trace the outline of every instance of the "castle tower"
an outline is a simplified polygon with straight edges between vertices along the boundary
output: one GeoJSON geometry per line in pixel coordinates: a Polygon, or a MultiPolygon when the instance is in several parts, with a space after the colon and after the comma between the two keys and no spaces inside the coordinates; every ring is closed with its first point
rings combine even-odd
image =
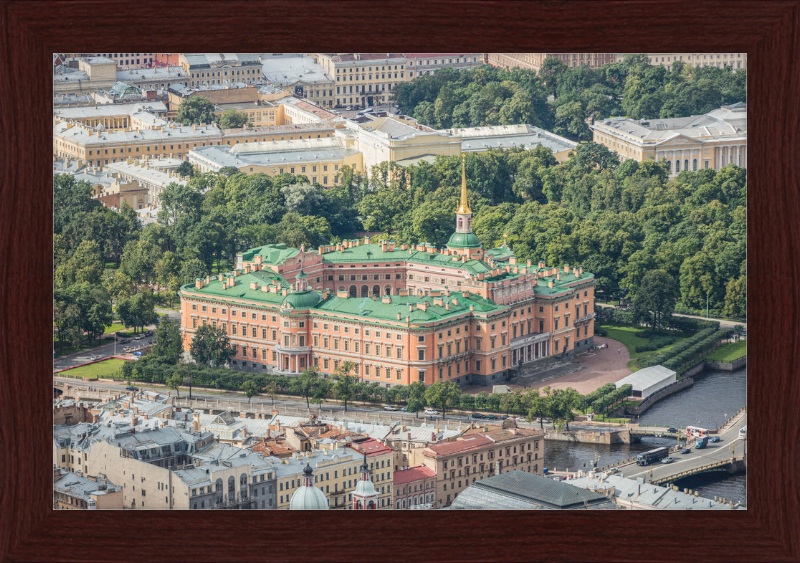
{"type": "Polygon", "coordinates": [[[369,478],[367,459],[365,452],[364,457],[364,462],[361,467],[361,477],[353,494],[353,501],[352,510],[362,510],[364,509],[373,510],[378,508],[379,498],[379,494],[375,489],[374,485],[369,478]]]}
{"type": "Polygon", "coordinates": [[[483,260],[483,254],[482,246],[476,235],[472,231],[471,225],[472,213],[468,203],[465,170],[465,154],[462,152],[462,183],[460,201],[459,206],[456,211],[456,231],[450,238],[447,244],[447,249],[460,255],[465,255],[471,259],[483,260]]]}

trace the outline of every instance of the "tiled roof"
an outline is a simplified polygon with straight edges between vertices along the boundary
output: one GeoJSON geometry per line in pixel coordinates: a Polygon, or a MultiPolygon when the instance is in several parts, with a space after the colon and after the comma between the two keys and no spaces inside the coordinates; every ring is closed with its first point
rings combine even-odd
{"type": "Polygon", "coordinates": [[[392,449],[379,442],[373,438],[371,438],[364,441],[356,443],[354,442],[348,444],[347,446],[357,451],[361,456],[366,452],[367,457],[371,457],[388,454],[392,454],[392,449]]]}
{"type": "Polygon", "coordinates": [[[402,470],[397,470],[393,472],[393,484],[396,486],[410,482],[430,478],[436,477],[436,473],[426,466],[420,466],[402,470]]]}
{"type": "Polygon", "coordinates": [[[478,53],[405,53],[405,56],[409,59],[427,58],[446,57],[476,56],[480,56],[482,59],[482,54],[478,53]]]}
{"type": "Polygon", "coordinates": [[[430,445],[425,449],[424,454],[431,453],[430,457],[436,457],[450,455],[458,453],[470,451],[495,444],[494,442],[485,436],[477,435],[479,436],[471,436],[451,442],[430,445]]]}

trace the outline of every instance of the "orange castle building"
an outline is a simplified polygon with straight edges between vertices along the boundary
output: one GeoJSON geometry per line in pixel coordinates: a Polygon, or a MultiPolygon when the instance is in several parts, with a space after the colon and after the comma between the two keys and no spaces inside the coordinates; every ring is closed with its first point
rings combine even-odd
{"type": "Polygon", "coordinates": [[[467,201],[466,179],[462,164],[462,187],[455,232],[442,250],[426,243],[397,245],[394,241],[350,240],[312,250],[289,248],[282,244],[267,245],[240,253],[235,271],[199,279],[181,288],[183,347],[188,351],[196,329],[205,323],[223,327],[237,351],[230,367],[253,372],[295,375],[312,365],[327,377],[343,362],[352,361],[357,377],[389,387],[423,381],[427,386],[437,381],[454,381],[460,385],[490,385],[509,378],[509,368],[555,355],[565,359],[593,345],[594,275],[579,268],[546,266],[544,262],[520,264],[507,245],[485,251],[471,227],[472,214],[467,201]]]}

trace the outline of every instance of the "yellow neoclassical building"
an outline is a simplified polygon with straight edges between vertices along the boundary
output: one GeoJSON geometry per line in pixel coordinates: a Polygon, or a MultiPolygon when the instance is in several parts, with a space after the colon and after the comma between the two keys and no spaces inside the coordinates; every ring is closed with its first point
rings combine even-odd
{"type": "Polygon", "coordinates": [[[602,144],[619,155],[621,161],[632,159],[640,162],[646,159],[667,160],[672,178],[682,171],[713,168],[717,170],[730,163],[746,168],[747,148],[747,120],[746,103],[737,103],[724,106],[705,115],[668,119],[635,120],[624,118],[612,118],[593,122],[593,142],[602,144]]]}

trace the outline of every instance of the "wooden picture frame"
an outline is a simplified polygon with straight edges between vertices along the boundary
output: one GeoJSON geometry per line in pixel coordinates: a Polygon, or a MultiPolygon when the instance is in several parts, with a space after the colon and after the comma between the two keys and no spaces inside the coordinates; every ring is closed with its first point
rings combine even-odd
{"type": "Polygon", "coordinates": [[[206,2],[1,0],[0,131],[4,143],[0,158],[0,469],[0,561],[371,561],[380,560],[471,561],[564,560],[591,561],[799,561],[800,555],[798,459],[800,440],[800,334],[797,285],[800,275],[800,0],[680,2],[639,0],[512,3],[435,1],[422,3],[351,1],[206,2]],[[233,512],[53,511],[51,473],[52,415],[50,394],[52,277],[51,76],[47,71],[53,52],[157,48],[167,52],[223,50],[243,52],[383,51],[748,52],[749,60],[750,294],[748,424],[750,474],[747,511],[653,511],[485,513],[438,511],[376,512],[367,517],[355,512],[298,513],[262,511],[233,512]]]}

